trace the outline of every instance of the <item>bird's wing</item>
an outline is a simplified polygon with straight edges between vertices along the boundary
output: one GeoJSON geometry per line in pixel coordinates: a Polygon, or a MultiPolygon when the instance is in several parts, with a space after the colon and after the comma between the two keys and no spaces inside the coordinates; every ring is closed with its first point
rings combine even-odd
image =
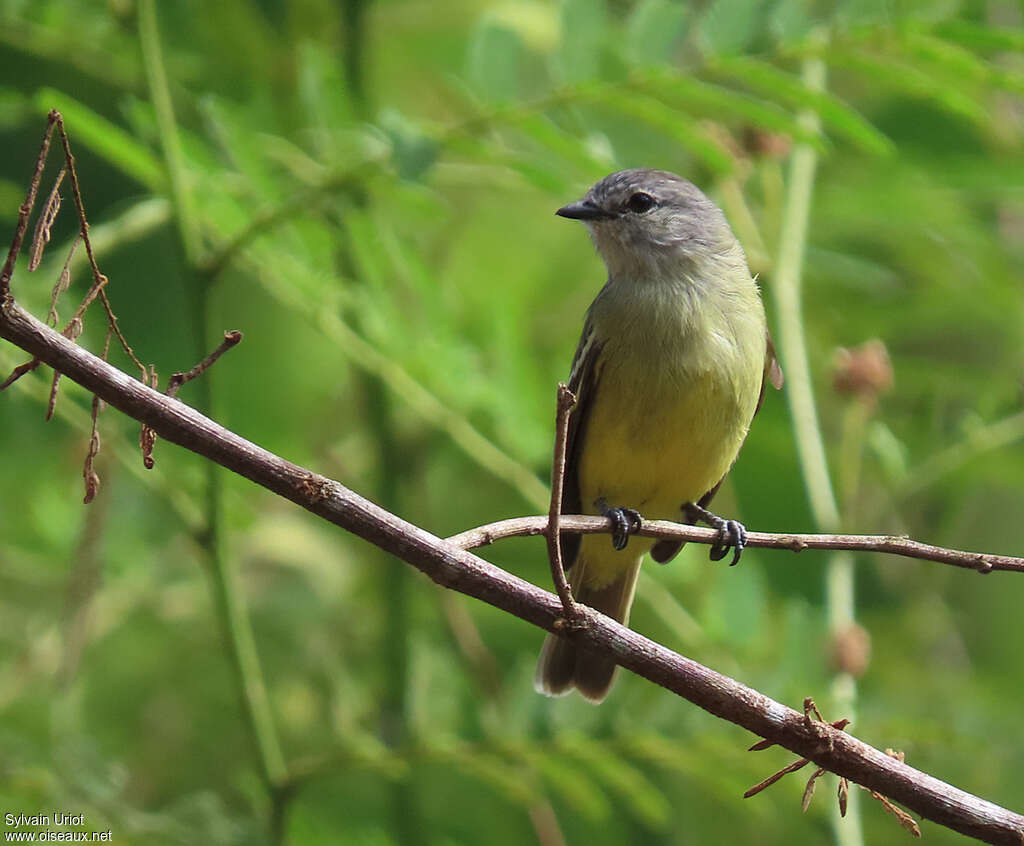
{"type": "MultiPolygon", "coordinates": [[[[766,388],[769,383],[777,390],[781,389],[784,379],[782,371],[778,361],[770,334],[766,334],[766,350],[763,374],[759,395],[754,415],[760,410],[765,394],[766,388]]],[[[667,539],[656,542],[650,552],[652,559],[659,563],[667,563],[678,554],[684,542],[667,539]]],[[[714,486],[701,497],[697,504],[702,508],[707,508],[719,488],[724,480],[724,475],[714,486]]]]}
{"type": "MultiPolygon", "coordinates": [[[[596,391],[600,368],[598,363],[603,342],[595,340],[592,323],[587,319],[572,364],[568,386],[577,398],[577,402],[569,418],[566,452],[566,461],[561,508],[563,514],[581,514],[584,507],[581,498],[579,475],[580,457],[587,423],[596,391]]],[[[568,569],[574,561],[583,537],[578,534],[564,534],[561,538],[561,548],[564,567],[568,569]]]]}

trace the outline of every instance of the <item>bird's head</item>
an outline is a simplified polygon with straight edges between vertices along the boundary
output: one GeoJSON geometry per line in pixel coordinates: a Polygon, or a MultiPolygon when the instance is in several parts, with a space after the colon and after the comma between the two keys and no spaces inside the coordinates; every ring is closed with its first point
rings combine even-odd
{"type": "Polygon", "coordinates": [[[556,215],[582,221],[588,226],[595,244],[613,277],[636,274],[649,275],[671,272],[672,262],[687,261],[700,264],[702,260],[734,251],[737,242],[721,210],[693,184],[670,172],[650,169],[631,169],[613,173],[596,183],[582,199],[557,210],[556,215]]]}

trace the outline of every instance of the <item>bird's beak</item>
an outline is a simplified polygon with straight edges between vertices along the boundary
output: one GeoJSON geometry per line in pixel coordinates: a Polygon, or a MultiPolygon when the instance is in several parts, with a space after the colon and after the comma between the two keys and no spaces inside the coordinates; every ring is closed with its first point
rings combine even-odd
{"type": "Polygon", "coordinates": [[[583,200],[569,204],[557,210],[556,215],[570,219],[587,221],[608,219],[614,216],[602,209],[590,200],[583,200]]]}

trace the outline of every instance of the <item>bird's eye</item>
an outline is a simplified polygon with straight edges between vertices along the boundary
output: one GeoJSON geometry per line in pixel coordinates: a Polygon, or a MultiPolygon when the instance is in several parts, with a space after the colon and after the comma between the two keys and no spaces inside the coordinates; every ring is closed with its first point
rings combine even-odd
{"type": "Polygon", "coordinates": [[[627,202],[626,206],[629,211],[639,214],[643,214],[654,208],[657,203],[654,197],[647,193],[643,192],[637,192],[632,195],[627,202]]]}

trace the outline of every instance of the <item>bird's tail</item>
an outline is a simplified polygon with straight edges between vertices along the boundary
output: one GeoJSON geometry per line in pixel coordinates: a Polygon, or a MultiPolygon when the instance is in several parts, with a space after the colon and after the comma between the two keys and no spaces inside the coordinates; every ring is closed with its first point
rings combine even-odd
{"type": "MultiPolygon", "coordinates": [[[[549,634],[543,645],[538,662],[534,684],[537,691],[548,696],[563,696],[575,688],[588,700],[596,704],[604,700],[611,687],[617,665],[610,658],[587,651],[554,634],[549,634]]],[[[642,558],[642,554],[613,581],[596,588],[588,583],[585,557],[581,553],[572,566],[573,597],[578,601],[624,624],[628,621],[642,558]]]]}

